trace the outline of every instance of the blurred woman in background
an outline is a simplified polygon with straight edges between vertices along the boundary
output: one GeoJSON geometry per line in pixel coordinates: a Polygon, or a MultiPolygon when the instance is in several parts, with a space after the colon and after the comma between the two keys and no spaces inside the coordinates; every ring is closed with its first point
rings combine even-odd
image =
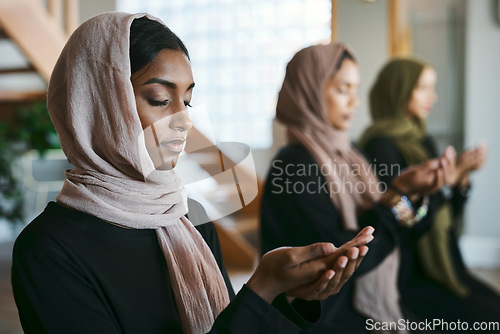
{"type": "MultiPolygon", "coordinates": [[[[445,175],[445,184],[439,193],[421,198],[414,197],[412,201],[415,206],[424,200],[429,202],[430,213],[428,219],[432,221],[430,229],[416,240],[415,247],[405,248],[401,255],[402,260],[399,284],[403,303],[421,318],[438,318],[450,321],[495,320],[500,319],[500,296],[471,276],[465,267],[458,245],[458,217],[470,192],[469,174],[481,168],[486,158],[486,146],[480,145],[475,148],[466,150],[457,157],[453,147],[447,147],[444,154],[449,157],[445,175]]],[[[433,67],[422,61],[414,59],[395,59],[390,61],[381,69],[370,91],[370,111],[374,123],[364,132],[359,145],[372,160],[377,171],[383,171],[382,166],[399,166],[400,171],[439,155],[433,138],[426,134],[426,120],[437,99],[435,88],[437,76],[433,67]]],[[[397,175],[392,173],[378,173],[379,178],[389,185],[397,175]]]]}

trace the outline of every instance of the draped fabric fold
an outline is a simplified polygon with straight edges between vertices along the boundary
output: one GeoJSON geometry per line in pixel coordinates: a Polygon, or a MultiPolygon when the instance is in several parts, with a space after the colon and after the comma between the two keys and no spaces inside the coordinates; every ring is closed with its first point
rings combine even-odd
{"type": "MultiPolygon", "coordinates": [[[[278,97],[277,110],[277,119],[287,126],[289,141],[301,143],[313,156],[328,183],[332,202],[341,214],[345,228],[349,230],[359,230],[358,214],[363,211],[372,207],[382,196],[377,186],[378,180],[368,163],[361,154],[350,145],[347,131],[336,130],[329,122],[324,90],[326,82],[334,77],[344,53],[355,59],[354,55],[344,44],[335,43],[327,45],[315,45],[299,51],[288,64],[284,81],[278,97]],[[361,191],[346,187],[350,184],[355,185],[374,186],[361,191]]],[[[396,281],[399,268],[399,250],[395,249],[377,268],[356,280],[354,303],[359,312],[378,321],[397,321],[403,317],[398,304],[399,298],[396,281]]]]}
{"type": "Polygon", "coordinates": [[[71,36],[55,66],[49,85],[47,101],[49,113],[58,133],[61,145],[69,161],[75,168],[66,172],[66,181],[56,201],[70,208],[90,214],[108,222],[134,229],[154,229],[168,266],[168,270],[184,333],[204,333],[209,331],[218,315],[229,302],[229,296],[220,270],[208,246],[189,220],[183,216],[187,213],[187,197],[174,171],[156,171],[146,149],[142,127],[138,116],[132,84],[129,54],[130,25],[134,19],[146,16],[163,24],[158,18],[145,14],[105,13],[90,19],[81,25],[71,36]]]}

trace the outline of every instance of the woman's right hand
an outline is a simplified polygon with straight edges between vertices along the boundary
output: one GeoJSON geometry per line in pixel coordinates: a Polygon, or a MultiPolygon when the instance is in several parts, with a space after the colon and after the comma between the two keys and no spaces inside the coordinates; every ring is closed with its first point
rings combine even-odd
{"type": "Polygon", "coordinates": [[[282,247],[264,254],[254,273],[246,285],[270,304],[278,294],[286,292],[290,295],[308,300],[325,298],[332,294],[337,293],[359,265],[368,250],[365,245],[373,239],[373,227],[366,227],[352,240],[338,248],[330,243],[318,243],[302,247],[282,247]]]}

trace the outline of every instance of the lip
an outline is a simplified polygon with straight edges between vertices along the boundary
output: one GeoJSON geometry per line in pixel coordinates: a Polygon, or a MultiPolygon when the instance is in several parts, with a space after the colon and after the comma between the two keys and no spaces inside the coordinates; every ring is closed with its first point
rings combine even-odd
{"type": "Polygon", "coordinates": [[[344,119],[348,120],[352,120],[354,118],[355,114],[356,113],[349,113],[344,115],[344,119]]]}
{"type": "Polygon", "coordinates": [[[184,148],[184,145],[186,141],[184,138],[177,138],[168,141],[164,141],[160,142],[160,146],[161,146],[168,149],[169,150],[176,153],[181,153],[184,148]]]}

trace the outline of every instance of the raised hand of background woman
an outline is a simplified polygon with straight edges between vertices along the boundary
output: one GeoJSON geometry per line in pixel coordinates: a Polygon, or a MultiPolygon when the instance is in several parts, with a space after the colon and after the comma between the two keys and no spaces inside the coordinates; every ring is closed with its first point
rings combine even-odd
{"type": "Polygon", "coordinates": [[[445,181],[445,171],[444,166],[451,164],[449,157],[443,155],[442,157],[429,160],[421,164],[409,167],[403,170],[402,173],[393,180],[392,185],[401,192],[409,196],[417,194],[432,193],[437,191],[441,188],[445,181]]]}
{"type": "Polygon", "coordinates": [[[445,177],[445,183],[451,186],[463,185],[464,181],[468,184],[468,174],[473,171],[480,169],[484,164],[487,154],[487,149],[485,144],[483,143],[472,149],[465,150],[458,158],[454,149],[452,146],[448,146],[442,155],[448,158],[443,160],[443,165],[445,177]]]}
{"type": "MultiPolygon", "coordinates": [[[[484,164],[486,160],[487,156],[487,146],[483,141],[479,145],[474,148],[465,150],[457,159],[457,169],[461,172],[460,176],[463,178],[469,173],[477,170],[481,168],[484,164]]],[[[460,177],[459,179],[456,181],[460,181],[460,177]]]]}

